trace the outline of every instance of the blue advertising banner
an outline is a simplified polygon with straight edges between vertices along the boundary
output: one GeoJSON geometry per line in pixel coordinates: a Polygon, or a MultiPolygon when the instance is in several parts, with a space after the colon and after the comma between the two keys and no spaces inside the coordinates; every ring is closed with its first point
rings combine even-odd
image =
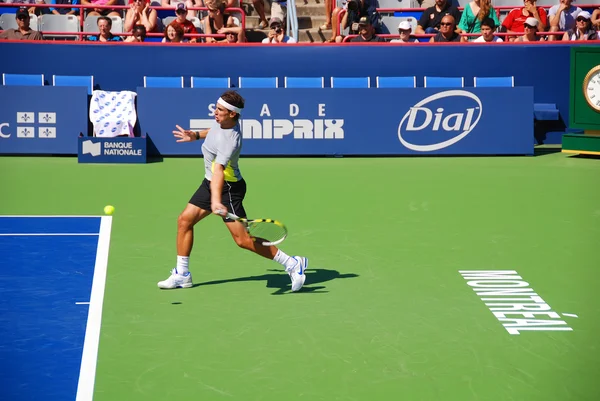
{"type": "Polygon", "coordinates": [[[86,87],[42,87],[0,86],[0,154],[77,154],[77,137],[82,133],[86,134],[88,129],[88,96],[86,87]]]}
{"type": "Polygon", "coordinates": [[[101,138],[97,137],[80,137],[78,141],[78,163],[146,163],[147,159],[146,137],[138,137],[134,138],[130,137],[101,138]]]}
{"type": "MultiPolygon", "coordinates": [[[[516,87],[512,88],[470,88],[456,89],[422,88],[398,89],[238,89],[246,102],[241,121],[244,141],[242,155],[503,155],[528,155],[533,153],[533,87],[516,87]]],[[[146,134],[161,155],[189,155],[202,153],[198,142],[176,143],[172,133],[176,124],[186,128],[197,130],[210,127],[214,123],[213,112],[222,89],[191,89],[138,88],[138,116],[142,134],[146,134]]]]}

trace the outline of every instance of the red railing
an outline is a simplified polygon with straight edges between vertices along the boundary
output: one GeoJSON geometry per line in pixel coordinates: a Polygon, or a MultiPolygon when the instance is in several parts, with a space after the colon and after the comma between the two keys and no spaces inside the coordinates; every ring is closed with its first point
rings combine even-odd
{"type": "MultiPolygon", "coordinates": [[[[80,31],[76,32],[70,32],[48,31],[41,33],[46,33],[50,36],[77,36],[80,41],[87,36],[98,35],[98,32],[83,32],[85,17],[83,10],[108,9],[118,11],[130,9],[131,5],[103,5],[57,4],[46,4],[14,3],[0,3],[0,11],[4,8],[17,8],[21,7],[26,8],[62,8],[73,9],[75,8],[80,10],[78,15],[80,31]]],[[[228,8],[224,11],[231,13],[237,13],[241,14],[241,28],[245,30],[246,24],[246,16],[245,11],[241,8],[228,8]]],[[[225,34],[185,34],[184,38],[205,38],[209,37],[220,38],[226,38],[225,34]]],[[[175,7],[148,7],[151,9],[159,11],[161,10],[172,11],[175,17],[175,7]]],[[[150,32],[145,36],[150,37],[164,37],[164,33],[156,32],[150,32]]],[[[187,10],[198,11],[208,11],[208,7],[191,7],[187,10]]],[[[112,34],[116,36],[131,36],[131,32],[119,32],[112,34]]],[[[38,17],[43,19],[43,15],[38,17]]],[[[123,15],[123,24],[125,19],[123,15]]]]}
{"type": "MultiPolygon", "coordinates": [[[[536,35],[541,36],[548,36],[552,35],[561,36],[566,32],[537,32],[536,35]]],[[[399,34],[377,34],[377,36],[387,39],[395,39],[399,38],[399,34]]],[[[516,44],[535,43],[548,43],[546,44],[556,43],[560,44],[561,40],[554,40],[556,41],[522,42],[512,42],[516,44]]],[[[516,36],[523,36],[523,34],[507,33],[494,33],[494,36],[504,37],[509,36],[513,37],[516,36]]],[[[412,34],[411,37],[417,38],[430,38],[436,36],[436,34],[412,34]]],[[[481,36],[481,33],[463,33],[458,36],[465,37],[477,37],[481,36]]],[[[347,43],[352,39],[359,36],[355,34],[344,36],[342,43],[347,43]]],[[[449,43],[457,44],[462,43],[469,44],[473,43],[477,44],[477,42],[448,42],[449,43]]],[[[421,42],[413,44],[433,43],[438,44],[447,42],[421,42]]],[[[599,40],[586,41],[592,43],[600,42],[600,38],[599,40]]],[[[512,43],[508,41],[505,41],[503,43],[512,43]]],[[[493,42],[495,43],[502,44],[501,42],[493,42]]]]}

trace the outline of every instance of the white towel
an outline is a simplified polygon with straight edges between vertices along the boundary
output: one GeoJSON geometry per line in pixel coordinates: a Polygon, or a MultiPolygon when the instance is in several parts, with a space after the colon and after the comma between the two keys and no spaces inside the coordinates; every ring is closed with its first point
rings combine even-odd
{"type": "Polygon", "coordinates": [[[128,91],[110,92],[98,90],[94,90],[90,104],[90,114],[89,116],[94,128],[94,136],[101,137],[134,136],[133,128],[136,124],[137,116],[134,102],[136,94],[135,92],[128,91]]]}

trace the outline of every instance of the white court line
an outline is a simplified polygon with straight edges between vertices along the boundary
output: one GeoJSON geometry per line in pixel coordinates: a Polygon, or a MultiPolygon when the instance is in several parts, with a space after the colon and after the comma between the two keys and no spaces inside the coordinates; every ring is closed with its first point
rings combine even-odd
{"type": "Polygon", "coordinates": [[[578,315],[569,313],[563,313],[563,316],[573,317],[578,318],[578,315]]]}
{"type": "Polygon", "coordinates": [[[89,306],[90,302],[75,302],[75,304],[80,305],[88,304],[89,306]]]}
{"type": "Polygon", "coordinates": [[[105,288],[112,221],[112,216],[102,216],[101,220],[96,259],[94,271],[86,329],[76,399],[76,401],[92,401],[93,397],[101,323],[104,292],[105,288]]]}
{"type": "Polygon", "coordinates": [[[0,233],[0,236],[97,236],[100,234],[96,233],[0,233]]]}

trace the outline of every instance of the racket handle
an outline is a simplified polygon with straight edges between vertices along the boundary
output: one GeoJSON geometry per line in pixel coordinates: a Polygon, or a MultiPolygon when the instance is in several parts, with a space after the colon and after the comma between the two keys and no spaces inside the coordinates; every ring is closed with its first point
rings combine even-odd
{"type": "Polygon", "coordinates": [[[226,214],[224,210],[217,210],[217,214],[218,214],[221,216],[225,216],[230,219],[235,220],[239,220],[239,218],[237,215],[227,212],[226,214]]]}

